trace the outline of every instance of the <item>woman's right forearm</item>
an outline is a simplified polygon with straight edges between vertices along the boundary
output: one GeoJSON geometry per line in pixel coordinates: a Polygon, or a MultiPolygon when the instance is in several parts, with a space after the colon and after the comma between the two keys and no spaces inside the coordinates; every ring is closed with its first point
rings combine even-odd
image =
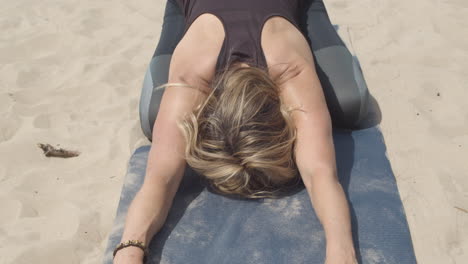
{"type": "MultiPolygon", "coordinates": [[[[138,240],[143,241],[146,245],[162,226],[167,216],[167,210],[164,199],[164,190],[154,190],[151,192],[147,191],[142,187],[136,194],[128,209],[126,219],[124,230],[122,235],[121,242],[125,242],[129,240],[138,240]]],[[[140,248],[134,247],[127,247],[118,251],[114,259],[114,263],[139,263],[143,261],[144,252],[140,248]]]]}
{"type": "Polygon", "coordinates": [[[159,230],[163,225],[166,219],[170,207],[172,203],[172,199],[169,186],[162,184],[159,186],[151,186],[152,189],[143,187],[138,191],[129,208],[126,216],[125,225],[121,241],[123,242],[129,240],[138,240],[143,241],[147,246],[152,238],[159,230]]]}
{"type": "Polygon", "coordinates": [[[130,239],[143,241],[147,246],[154,235],[163,225],[166,219],[176,193],[185,171],[186,163],[183,155],[184,147],[184,140],[177,127],[171,115],[164,115],[167,111],[162,108],[155,124],[152,144],[149,152],[144,182],[132,202],[128,210],[122,238],[122,242],[130,239]]]}
{"type": "MultiPolygon", "coordinates": [[[[157,150],[156,144],[153,144],[148,157],[148,164],[144,183],[140,189],[136,194],[128,209],[123,232],[121,242],[125,242],[129,240],[139,240],[143,242],[148,246],[155,234],[161,229],[165,222],[173,202],[176,193],[185,171],[185,161],[182,159],[179,160],[170,154],[160,155],[157,150]]],[[[136,247],[127,247],[120,250],[116,255],[116,263],[139,263],[143,258],[143,251],[136,247]]]]}
{"type": "MultiPolygon", "coordinates": [[[[161,185],[149,187],[142,186],[135,196],[129,207],[127,213],[126,220],[121,242],[125,242],[129,240],[139,240],[148,245],[152,238],[161,228],[166,220],[169,209],[172,203],[170,197],[171,188],[162,184],[161,185]]],[[[117,253],[114,259],[114,263],[142,263],[144,252],[140,248],[134,247],[127,247],[120,250],[117,253]]]]}
{"type": "MultiPolygon", "coordinates": [[[[154,236],[161,228],[164,224],[183,175],[185,170],[185,161],[181,160],[171,159],[171,155],[165,157],[172,160],[166,161],[162,158],[156,159],[154,156],[158,155],[154,143],[148,157],[148,164],[144,183],[133,199],[128,209],[123,232],[121,242],[125,242],[129,240],[139,240],[143,242],[148,246],[154,236]],[[165,169],[156,169],[163,167],[153,163],[166,162],[165,169]]],[[[127,247],[122,249],[115,255],[114,262],[118,264],[129,263],[139,263],[143,260],[144,252],[140,248],[134,247],[127,247]]]]}

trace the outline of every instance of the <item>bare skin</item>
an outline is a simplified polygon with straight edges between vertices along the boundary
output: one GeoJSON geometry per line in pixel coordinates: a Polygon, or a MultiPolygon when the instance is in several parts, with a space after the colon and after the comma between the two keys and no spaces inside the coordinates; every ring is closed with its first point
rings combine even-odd
{"type": "MultiPolygon", "coordinates": [[[[338,181],[330,118],[322,88],[316,73],[312,54],[308,43],[299,31],[288,21],[281,17],[272,17],[265,23],[261,38],[261,43],[269,69],[269,73],[272,78],[282,76],[279,81],[281,99],[286,105],[301,106],[302,111],[293,111],[293,117],[298,133],[296,153],[296,163],[316,213],[325,230],[326,242],[326,264],[357,264],[352,238],[348,203],[341,185],[338,181]]],[[[216,16],[209,14],[203,14],[196,19],[177,46],[172,56],[169,73],[169,82],[180,82],[189,84],[199,89],[189,89],[182,87],[167,87],[163,96],[153,131],[153,140],[148,159],[145,180],[141,188],[130,205],[121,242],[131,239],[138,239],[148,244],[165,222],[174,197],[182,179],[186,164],[184,158],[185,141],[175,122],[204,100],[210,90],[208,83],[214,76],[216,61],[224,39],[224,28],[216,16]]],[[[143,251],[135,247],[127,247],[118,252],[114,260],[114,264],[133,263],[142,263],[143,251]]],[[[242,66],[250,67],[243,62],[242,66]]]]}

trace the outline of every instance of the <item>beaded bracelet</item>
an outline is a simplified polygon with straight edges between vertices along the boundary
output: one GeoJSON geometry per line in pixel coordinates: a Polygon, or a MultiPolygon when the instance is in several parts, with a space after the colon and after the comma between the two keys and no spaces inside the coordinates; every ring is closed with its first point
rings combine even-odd
{"type": "Polygon", "coordinates": [[[137,240],[128,240],[127,242],[123,242],[117,245],[113,252],[114,259],[117,252],[117,251],[123,248],[131,246],[135,246],[141,248],[144,252],[143,262],[146,262],[147,257],[148,253],[145,243],[141,241],[137,240]]]}

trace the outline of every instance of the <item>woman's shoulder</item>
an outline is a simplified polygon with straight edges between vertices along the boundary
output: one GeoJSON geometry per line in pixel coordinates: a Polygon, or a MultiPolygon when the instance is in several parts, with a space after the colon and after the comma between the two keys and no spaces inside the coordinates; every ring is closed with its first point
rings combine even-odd
{"type": "Polygon", "coordinates": [[[278,77],[278,75],[287,76],[293,75],[306,65],[313,65],[314,62],[311,49],[309,44],[304,36],[297,27],[287,20],[281,17],[273,17],[266,22],[262,33],[261,40],[262,49],[269,69],[270,76],[274,77],[278,77]]]}
{"type": "Polygon", "coordinates": [[[179,79],[205,81],[210,81],[214,76],[216,68],[217,59],[221,50],[224,38],[224,30],[221,23],[216,23],[215,17],[205,14],[197,18],[191,25],[174,50],[171,60],[169,70],[169,79],[179,79]]]}

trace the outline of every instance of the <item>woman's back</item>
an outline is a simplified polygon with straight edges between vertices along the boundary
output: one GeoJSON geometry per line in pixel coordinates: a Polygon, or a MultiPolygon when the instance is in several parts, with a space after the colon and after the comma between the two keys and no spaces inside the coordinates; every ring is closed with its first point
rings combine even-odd
{"type": "Polygon", "coordinates": [[[277,0],[259,0],[253,1],[243,0],[237,1],[203,0],[177,0],[185,15],[185,29],[181,40],[174,51],[171,62],[169,74],[169,82],[185,82],[203,89],[208,93],[211,89],[211,83],[217,72],[226,70],[232,64],[241,62],[267,70],[273,79],[285,73],[298,60],[305,60],[309,63],[313,63],[311,52],[305,36],[298,26],[300,0],[293,1],[277,0]]]}
{"type": "MultiPolygon", "coordinates": [[[[274,16],[282,18],[288,22],[300,32],[299,26],[299,10],[300,0],[238,0],[234,1],[212,0],[176,0],[184,12],[185,20],[184,36],[191,27],[195,20],[207,14],[217,17],[218,27],[220,23],[222,30],[221,37],[222,41],[220,50],[216,60],[215,69],[227,69],[231,63],[240,62],[244,62],[250,65],[264,68],[268,67],[262,47],[262,32],[266,21],[274,16]]],[[[209,30],[206,32],[210,35],[216,34],[217,30],[209,30]]],[[[193,31],[201,31],[195,25],[193,31]]],[[[208,27],[214,27],[212,21],[208,27]]],[[[193,43],[193,45],[199,45],[203,43],[193,43]]]]}

